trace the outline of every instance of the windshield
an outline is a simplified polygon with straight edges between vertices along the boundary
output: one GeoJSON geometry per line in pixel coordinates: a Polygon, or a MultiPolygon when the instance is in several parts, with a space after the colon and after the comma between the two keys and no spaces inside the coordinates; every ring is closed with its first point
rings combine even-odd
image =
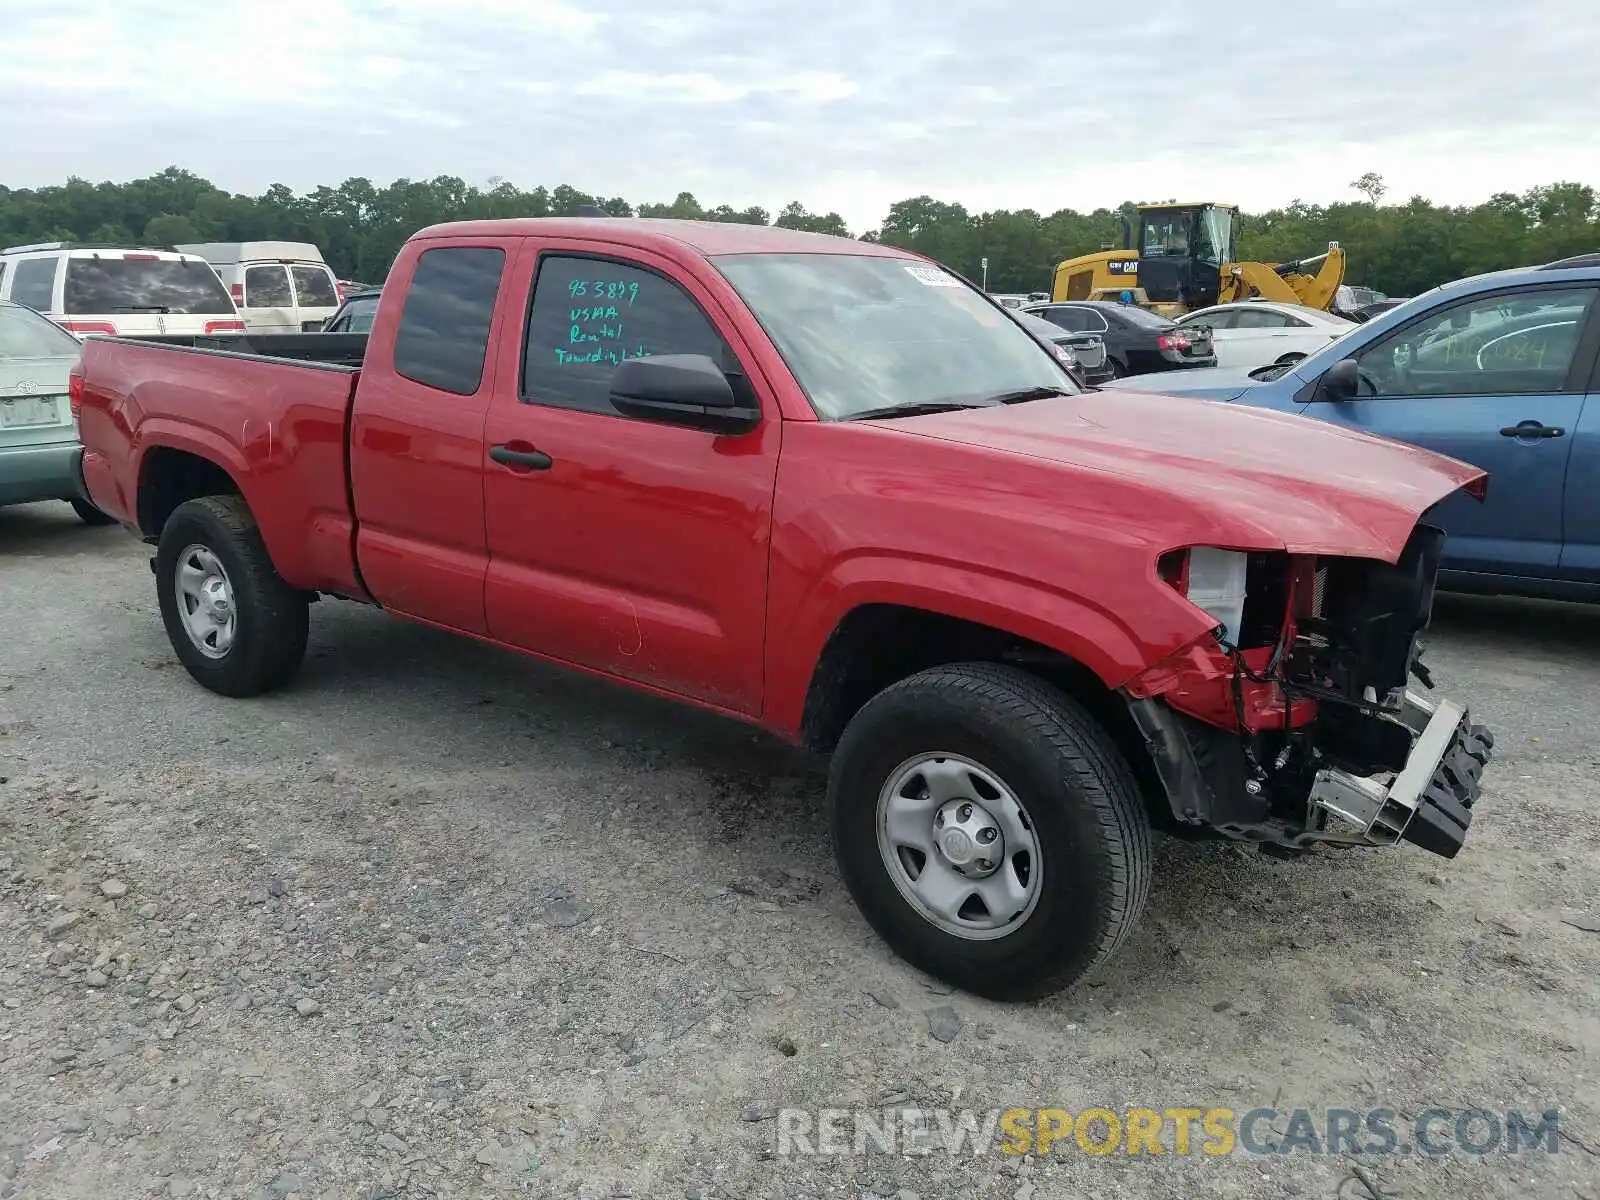
{"type": "Polygon", "coordinates": [[[121,256],[117,257],[76,257],[69,259],[65,286],[64,311],[70,315],[148,312],[172,314],[235,315],[234,304],[213,269],[202,260],[183,261],[121,256]]]}
{"type": "Polygon", "coordinates": [[[902,258],[835,254],[739,254],[711,260],[744,299],[773,340],[820,418],[843,419],[872,410],[945,401],[978,401],[1038,388],[1081,392],[1053,355],[1010,317],[962,281],[939,267],[902,258]]]}
{"type": "Polygon", "coordinates": [[[377,296],[352,299],[345,306],[343,330],[350,332],[370,332],[372,327],[379,299],[377,296]]]}
{"type": "Polygon", "coordinates": [[[1195,257],[1199,262],[1220,267],[1225,263],[1233,261],[1233,212],[1227,209],[1213,207],[1201,210],[1197,222],[1197,239],[1195,257]]]}
{"type": "Polygon", "coordinates": [[[76,338],[51,321],[29,310],[18,306],[0,305],[0,359],[77,356],[82,348],[76,338]]]}

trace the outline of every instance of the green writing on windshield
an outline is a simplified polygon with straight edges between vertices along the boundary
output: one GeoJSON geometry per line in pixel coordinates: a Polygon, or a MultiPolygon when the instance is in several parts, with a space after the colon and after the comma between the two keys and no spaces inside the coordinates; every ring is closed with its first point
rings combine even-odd
{"type": "Polygon", "coordinates": [[[645,356],[648,352],[644,345],[628,339],[626,315],[636,300],[640,288],[637,282],[601,279],[579,279],[569,282],[568,338],[565,345],[555,347],[553,351],[558,366],[580,366],[594,364],[616,365],[626,359],[645,356]]]}

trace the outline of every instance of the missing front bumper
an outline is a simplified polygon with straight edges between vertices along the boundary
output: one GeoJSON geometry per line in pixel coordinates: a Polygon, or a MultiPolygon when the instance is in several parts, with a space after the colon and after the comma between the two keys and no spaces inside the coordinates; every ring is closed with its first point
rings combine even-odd
{"type": "Polygon", "coordinates": [[[1389,846],[1403,839],[1442,857],[1453,858],[1465,841],[1474,806],[1480,794],[1482,771],[1492,756],[1493,736],[1484,726],[1472,724],[1465,707],[1449,700],[1434,702],[1408,690],[1397,720],[1411,730],[1416,739],[1403,769],[1389,782],[1329,768],[1316,773],[1310,796],[1311,805],[1326,821],[1316,840],[1389,846]]]}

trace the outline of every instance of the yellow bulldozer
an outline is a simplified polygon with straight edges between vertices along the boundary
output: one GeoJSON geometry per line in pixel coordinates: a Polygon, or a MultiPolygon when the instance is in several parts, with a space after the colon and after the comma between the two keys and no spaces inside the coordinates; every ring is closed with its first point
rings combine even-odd
{"type": "Polygon", "coordinates": [[[1123,246],[1067,260],[1055,267],[1051,293],[1052,300],[1121,300],[1128,293],[1133,302],[1171,317],[1212,305],[1256,298],[1299,304],[1326,311],[1333,306],[1345,273],[1345,254],[1337,243],[1330,243],[1327,251],[1311,258],[1280,264],[1235,261],[1236,204],[1166,202],[1139,204],[1137,238],[1131,223],[1123,219],[1123,246]]]}

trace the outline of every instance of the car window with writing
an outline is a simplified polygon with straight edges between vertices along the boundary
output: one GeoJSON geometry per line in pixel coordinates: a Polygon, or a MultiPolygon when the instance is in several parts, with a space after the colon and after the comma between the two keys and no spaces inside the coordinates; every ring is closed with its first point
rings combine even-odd
{"type": "Polygon", "coordinates": [[[1597,292],[1593,288],[1546,289],[1520,296],[1497,295],[1469,301],[1405,326],[1368,347],[1359,356],[1361,394],[1371,396],[1526,394],[1558,390],[1564,385],[1597,292]]]}
{"type": "Polygon", "coordinates": [[[543,258],[537,275],[527,332],[521,396],[527,402],[615,415],[609,396],[611,375],[624,359],[660,354],[706,354],[727,372],[739,369],[729,350],[700,307],[675,284],[651,271],[598,259],[552,255],[543,258]]]}

